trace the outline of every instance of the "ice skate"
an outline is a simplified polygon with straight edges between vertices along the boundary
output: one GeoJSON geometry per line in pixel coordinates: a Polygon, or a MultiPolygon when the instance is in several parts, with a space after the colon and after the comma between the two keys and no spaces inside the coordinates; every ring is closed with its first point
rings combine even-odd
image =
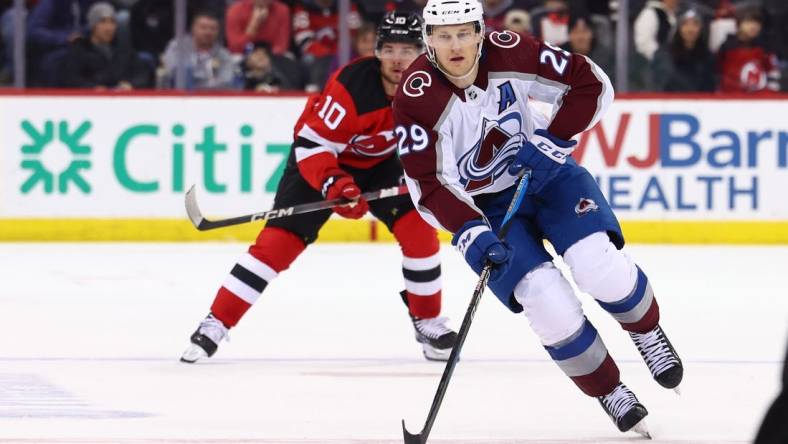
{"type": "Polygon", "coordinates": [[[651,439],[651,437],[648,432],[644,418],[648,415],[648,411],[638,400],[635,396],[623,383],[619,383],[609,394],[597,398],[605,411],[614,422],[621,432],[633,431],[640,434],[645,437],[651,439]]]}
{"type": "Polygon", "coordinates": [[[180,358],[180,362],[191,363],[197,362],[198,360],[213,356],[218,348],[218,345],[223,339],[228,338],[228,330],[223,324],[210,313],[200,324],[198,328],[192,335],[190,339],[191,343],[180,358]]]}
{"type": "Polygon", "coordinates": [[[683,376],[683,367],[680,359],[672,345],[659,325],[657,325],[654,329],[644,334],[629,332],[629,334],[635,344],[648,367],[654,379],[662,386],[669,389],[673,389],[678,393],[678,386],[682,380],[683,376]]]}
{"type": "MultiPolygon", "coordinates": [[[[409,313],[415,332],[416,341],[422,345],[423,353],[424,357],[428,360],[437,361],[447,361],[450,355],[452,348],[456,341],[457,334],[445,325],[449,318],[441,317],[427,318],[421,319],[413,316],[409,313]]],[[[400,295],[407,306],[407,297],[404,290],[400,295]]]]}

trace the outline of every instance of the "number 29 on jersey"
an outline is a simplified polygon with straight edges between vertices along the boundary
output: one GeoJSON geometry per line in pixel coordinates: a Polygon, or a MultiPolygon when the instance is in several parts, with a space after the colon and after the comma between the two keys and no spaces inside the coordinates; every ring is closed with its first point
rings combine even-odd
{"type": "Polygon", "coordinates": [[[400,125],[393,130],[397,138],[397,147],[399,157],[406,155],[411,152],[416,152],[424,150],[429,145],[429,134],[424,128],[416,124],[406,126],[400,125]]]}

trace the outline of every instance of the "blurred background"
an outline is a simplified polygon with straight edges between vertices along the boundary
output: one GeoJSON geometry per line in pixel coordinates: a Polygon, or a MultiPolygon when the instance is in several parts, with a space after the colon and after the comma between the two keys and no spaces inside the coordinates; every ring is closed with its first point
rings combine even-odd
{"type": "MultiPolygon", "coordinates": [[[[421,11],[425,0],[5,0],[0,3],[2,39],[0,62],[0,86],[51,88],[195,90],[271,92],[285,90],[318,91],[333,71],[352,58],[373,55],[375,27],[386,10],[421,11]]],[[[753,92],[785,90],[788,55],[788,3],[776,0],[483,0],[488,32],[506,29],[529,34],[570,51],[587,55],[610,74],[619,92],[753,92]]]]}

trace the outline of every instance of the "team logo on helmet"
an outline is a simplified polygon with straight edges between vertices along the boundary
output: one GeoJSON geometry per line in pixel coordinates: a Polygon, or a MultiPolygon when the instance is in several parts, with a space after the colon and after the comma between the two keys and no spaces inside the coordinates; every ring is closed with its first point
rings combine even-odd
{"type": "Polygon", "coordinates": [[[490,41],[497,46],[504,48],[511,48],[516,46],[520,42],[521,38],[519,34],[506,30],[502,32],[495,31],[490,33],[490,41]]]}
{"type": "Polygon", "coordinates": [[[418,14],[405,12],[391,11],[386,14],[383,18],[377,29],[377,37],[376,48],[380,50],[384,43],[409,43],[422,47],[423,43],[422,38],[422,19],[418,14]]]}
{"type": "Polygon", "coordinates": [[[581,198],[574,208],[574,210],[579,217],[581,217],[593,211],[598,211],[599,207],[594,200],[587,198],[581,198]]]}
{"type": "Polygon", "coordinates": [[[424,95],[424,88],[432,85],[432,78],[428,72],[421,70],[420,71],[416,71],[410,74],[403,84],[403,93],[410,97],[418,97],[424,95]]]}

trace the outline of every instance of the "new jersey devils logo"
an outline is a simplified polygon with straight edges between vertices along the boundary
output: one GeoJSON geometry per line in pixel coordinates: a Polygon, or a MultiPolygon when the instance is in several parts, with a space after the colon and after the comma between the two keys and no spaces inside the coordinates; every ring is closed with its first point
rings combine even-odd
{"type": "Polygon", "coordinates": [[[391,153],[396,147],[395,138],[392,131],[384,131],[373,135],[355,135],[349,142],[348,147],[356,154],[363,157],[384,157],[391,153]]]}
{"type": "Polygon", "coordinates": [[[519,114],[512,113],[497,121],[483,120],[480,138],[472,149],[464,154],[458,161],[458,168],[461,178],[461,182],[465,187],[465,191],[472,192],[481,190],[493,184],[496,179],[506,172],[508,166],[515,154],[527,139],[519,130],[519,114]],[[518,131],[512,135],[503,125],[509,120],[516,124],[518,131]]]}
{"type": "Polygon", "coordinates": [[[431,86],[432,82],[430,74],[425,71],[415,71],[408,76],[403,86],[403,91],[407,96],[414,97],[418,97],[425,94],[424,88],[431,86]]]}

